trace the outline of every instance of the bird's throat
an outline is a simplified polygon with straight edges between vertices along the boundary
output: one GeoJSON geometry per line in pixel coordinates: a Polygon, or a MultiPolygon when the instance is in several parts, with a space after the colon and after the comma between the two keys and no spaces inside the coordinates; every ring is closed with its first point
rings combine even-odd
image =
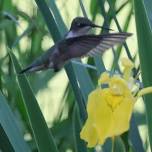
{"type": "Polygon", "coordinates": [[[87,26],[85,27],[84,27],[78,30],[71,30],[67,33],[66,38],[71,38],[80,36],[88,34],[88,33],[91,28],[92,27],[87,26]]]}
{"type": "Polygon", "coordinates": [[[71,38],[79,36],[79,33],[71,31],[69,31],[66,36],[66,38],[71,38]]]}

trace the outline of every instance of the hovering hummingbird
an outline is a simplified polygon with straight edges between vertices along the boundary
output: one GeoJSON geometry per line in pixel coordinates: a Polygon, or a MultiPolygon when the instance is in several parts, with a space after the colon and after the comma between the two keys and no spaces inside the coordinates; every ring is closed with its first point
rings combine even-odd
{"type": "Polygon", "coordinates": [[[66,62],[67,61],[74,58],[78,58],[84,56],[93,56],[98,53],[102,53],[106,50],[110,48],[111,48],[117,44],[121,44],[121,43],[125,42],[126,38],[132,35],[131,33],[124,33],[126,32],[118,33],[111,33],[99,35],[89,34],[87,33],[93,28],[105,28],[103,27],[95,24],[87,18],[83,17],[76,17],[72,22],[70,29],[65,35],[63,39],[59,41],[53,46],[49,49],[41,56],[34,61],[26,68],[21,71],[20,74],[28,72],[31,72],[38,71],[51,68],[55,70],[53,71],[58,71],[66,62]]]}

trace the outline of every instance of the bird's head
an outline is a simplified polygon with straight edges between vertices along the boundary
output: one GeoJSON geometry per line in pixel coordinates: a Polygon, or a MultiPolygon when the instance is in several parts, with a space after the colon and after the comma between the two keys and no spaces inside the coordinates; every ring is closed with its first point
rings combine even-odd
{"type": "Polygon", "coordinates": [[[68,37],[78,36],[82,35],[87,34],[87,33],[90,29],[95,27],[99,28],[103,28],[102,27],[95,24],[87,18],[85,17],[78,17],[74,18],[71,24],[71,27],[70,28],[68,37]]]}
{"type": "Polygon", "coordinates": [[[85,17],[77,17],[75,18],[74,18],[71,24],[70,30],[69,31],[66,36],[66,38],[74,37],[84,35],[88,33],[90,29],[91,30],[93,28],[100,28],[110,31],[108,30],[113,30],[102,26],[101,26],[94,24],[92,21],[85,17]]]}
{"type": "Polygon", "coordinates": [[[71,26],[70,30],[80,30],[84,28],[92,28],[96,27],[101,28],[101,26],[95,25],[92,21],[85,17],[78,17],[74,18],[71,24],[71,26]]]}

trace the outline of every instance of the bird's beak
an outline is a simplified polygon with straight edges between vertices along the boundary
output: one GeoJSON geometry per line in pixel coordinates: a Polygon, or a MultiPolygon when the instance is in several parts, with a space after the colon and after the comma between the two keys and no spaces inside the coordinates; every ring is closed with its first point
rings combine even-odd
{"type": "Polygon", "coordinates": [[[108,30],[114,31],[112,29],[105,27],[94,24],[90,25],[94,28],[99,28],[104,29],[110,31],[108,30]]]}

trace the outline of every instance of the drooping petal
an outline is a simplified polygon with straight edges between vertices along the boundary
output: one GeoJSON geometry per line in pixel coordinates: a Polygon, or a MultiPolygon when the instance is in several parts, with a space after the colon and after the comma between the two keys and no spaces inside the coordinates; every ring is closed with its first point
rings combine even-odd
{"type": "Polygon", "coordinates": [[[88,118],[84,126],[84,127],[81,132],[81,138],[87,141],[89,147],[95,146],[97,144],[103,144],[105,140],[107,137],[107,133],[109,129],[109,124],[111,123],[112,113],[111,109],[110,108],[107,104],[106,101],[103,100],[102,94],[102,90],[101,89],[97,89],[94,91],[89,95],[88,102],[87,110],[88,114],[88,118]],[[94,136],[91,134],[94,133],[94,136]],[[91,135],[88,135],[89,134],[91,135]]]}
{"type": "Polygon", "coordinates": [[[109,131],[109,137],[116,136],[121,134],[128,130],[129,128],[130,121],[133,109],[134,101],[133,103],[134,99],[133,98],[131,99],[128,98],[126,99],[118,106],[117,107],[114,111],[113,114],[113,116],[110,130],[109,131]]]}
{"type": "Polygon", "coordinates": [[[98,135],[96,129],[93,125],[93,123],[90,118],[88,119],[87,120],[84,126],[81,131],[80,135],[81,139],[83,139],[88,142],[87,147],[93,147],[97,145],[98,139],[98,135]]]}

